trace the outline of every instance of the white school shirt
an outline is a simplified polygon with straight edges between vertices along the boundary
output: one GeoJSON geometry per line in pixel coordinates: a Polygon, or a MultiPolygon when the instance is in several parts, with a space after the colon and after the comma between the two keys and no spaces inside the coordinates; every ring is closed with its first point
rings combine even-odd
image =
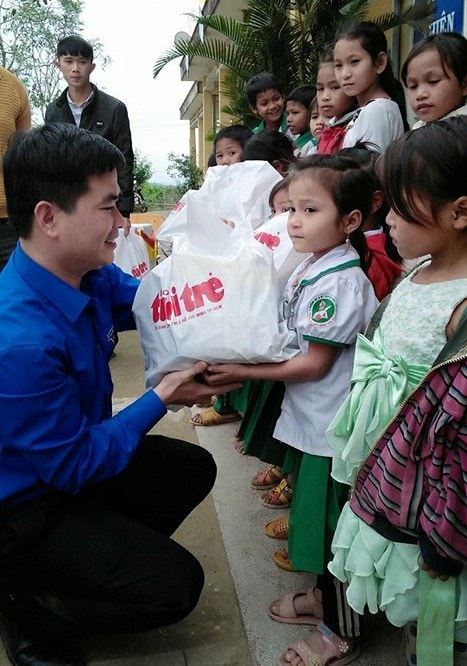
{"type": "Polygon", "coordinates": [[[343,148],[351,147],[360,142],[368,143],[375,145],[374,150],[382,152],[396,139],[404,133],[402,117],[397,103],[389,99],[383,98],[376,98],[360,108],[353,119],[348,123],[346,132],[343,143],[343,148]]]}
{"type": "Polygon", "coordinates": [[[328,373],[320,380],[287,382],[280,416],[275,426],[274,437],[303,452],[328,457],[333,455],[324,433],[349,391],[356,339],[358,332],[363,332],[378,303],[372,285],[360,267],[359,255],[353,247],[342,244],[314,262],[311,255],[297,267],[287,283],[283,305],[283,322],[294,336],[294,345],[300,353],[307,354],[309,341],[316,341],[337,347],[339,351],[328,373]]]}

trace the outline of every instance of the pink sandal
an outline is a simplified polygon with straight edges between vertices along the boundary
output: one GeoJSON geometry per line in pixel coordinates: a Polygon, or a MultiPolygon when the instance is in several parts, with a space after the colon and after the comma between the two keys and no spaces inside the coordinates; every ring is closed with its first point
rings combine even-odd
{"type": "Polygon", "coordinates": [[[283,478],[279,484],[268,491],[261,497],[261,503],[265,506],[274,509],[282,509],[289,508],[292,502],[293,490],[287,483],[287,478],[283,478]]]}
{"type": "Polygon", "coordinates": [[[277,666],[290,666],[292,659],[297,656],[300,658],[305,666],[343,666],[352,662],[360,655],[360,647],[351,640],[347,640],[340,637],[335,634],[324,624],[319,624],[316,629],[309,633],[302,639],[292,644],[282,656],[278,659],[277,666]]]}
{"type": "Polygon", "coordinates": [[[323,615],[323,611],[320,591],[315,588],[307,590],[303,590],[293,593],[287,593],[280,599],[275,600],[269,607],[268,612],[269,617],[275,621],[282,623],[290,624],[317,625],[322,623],[323,615]],[[309,607],[314,610],[314,614],[297,614],[294,602],[300,596],[307,596],[309,607]]]}

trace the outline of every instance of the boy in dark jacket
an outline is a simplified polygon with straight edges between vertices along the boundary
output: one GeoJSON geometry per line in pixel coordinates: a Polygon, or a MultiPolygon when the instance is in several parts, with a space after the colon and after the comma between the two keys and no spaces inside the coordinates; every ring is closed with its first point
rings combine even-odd
{"type": "Polygon", "coordinates": [[[73,123],[80,127],[99,134],[118,147],[124,156],[126,164],[118,169],[118,181],[121,192],[117,207],[125,220],[125,235],[129,230],[129,218],[134,206],[133,193],[133,165],[134,159],[128,113],[125,104],[119,100],[99,90],[90,80],[90,76],[95,67],[93,60],[93,48],[87,41],[76,35],[71,35],[60,40],[58,44],[55,64],[62,74],[68,86],[57,99],[47,106],[45,117],[45,123],[56,122],[73,123]]]}

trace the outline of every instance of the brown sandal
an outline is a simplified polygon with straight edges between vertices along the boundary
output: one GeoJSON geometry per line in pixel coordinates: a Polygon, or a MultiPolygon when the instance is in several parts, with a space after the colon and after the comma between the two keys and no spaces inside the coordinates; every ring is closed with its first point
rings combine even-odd
{"type": "Polygon", "coordinates": [[[214,426],[241,420],[239,412],[227,414],[220,414],[212,407],[206,410],[206,411],[194,414],[189,422],[195,426],[214,426]]]}
{"type": "Polygon", "coordinates": [[[289,521],[288,517],[281,517],[272,521],[271,521],[266,524],[264,530],[267,536],[272,538],[285,540],[288,539],[288,533],[289,521]]]}
{"type": "Polygon", "coordinates": [[[266,469],[259,472],[252,478],[251,485],[252,489],[265,490],[273,488],[279,484],[284,477],[284,476],[280,467],[271,464],[266,469]]]}
{"type": "Polygon", "coordinates": [[[293,571],[292,561],[288,557],[288,551],[287,547],[273,553],[272,558],[274,562],[278,567],[287,571],[293,571]]]}
{"type": "Polygon", "coordinates": [[[293,489],[288,484],[286,478],[283,478],[281,482],[262,496],[261,502],[264,506],[275,509],[281,509],[290,507],[293,495],[293,489]]]}

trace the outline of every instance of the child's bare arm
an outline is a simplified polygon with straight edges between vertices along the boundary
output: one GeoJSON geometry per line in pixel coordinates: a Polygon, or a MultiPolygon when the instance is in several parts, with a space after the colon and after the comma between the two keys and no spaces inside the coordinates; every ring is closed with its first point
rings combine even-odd
{"type": "Polygon", "coordinates": [[[206,381],[213,386],[227,382],[251,379],[257,379],[281,381],[315,381],[325,376],[333,364],[339,350],[333,346],[316,342],[309,342],[307,354],[300,354],[289,360],[279,363],[265,363],[252,365],[242,364],[222,364],[209,366],[206,375],[206,381]]]}

